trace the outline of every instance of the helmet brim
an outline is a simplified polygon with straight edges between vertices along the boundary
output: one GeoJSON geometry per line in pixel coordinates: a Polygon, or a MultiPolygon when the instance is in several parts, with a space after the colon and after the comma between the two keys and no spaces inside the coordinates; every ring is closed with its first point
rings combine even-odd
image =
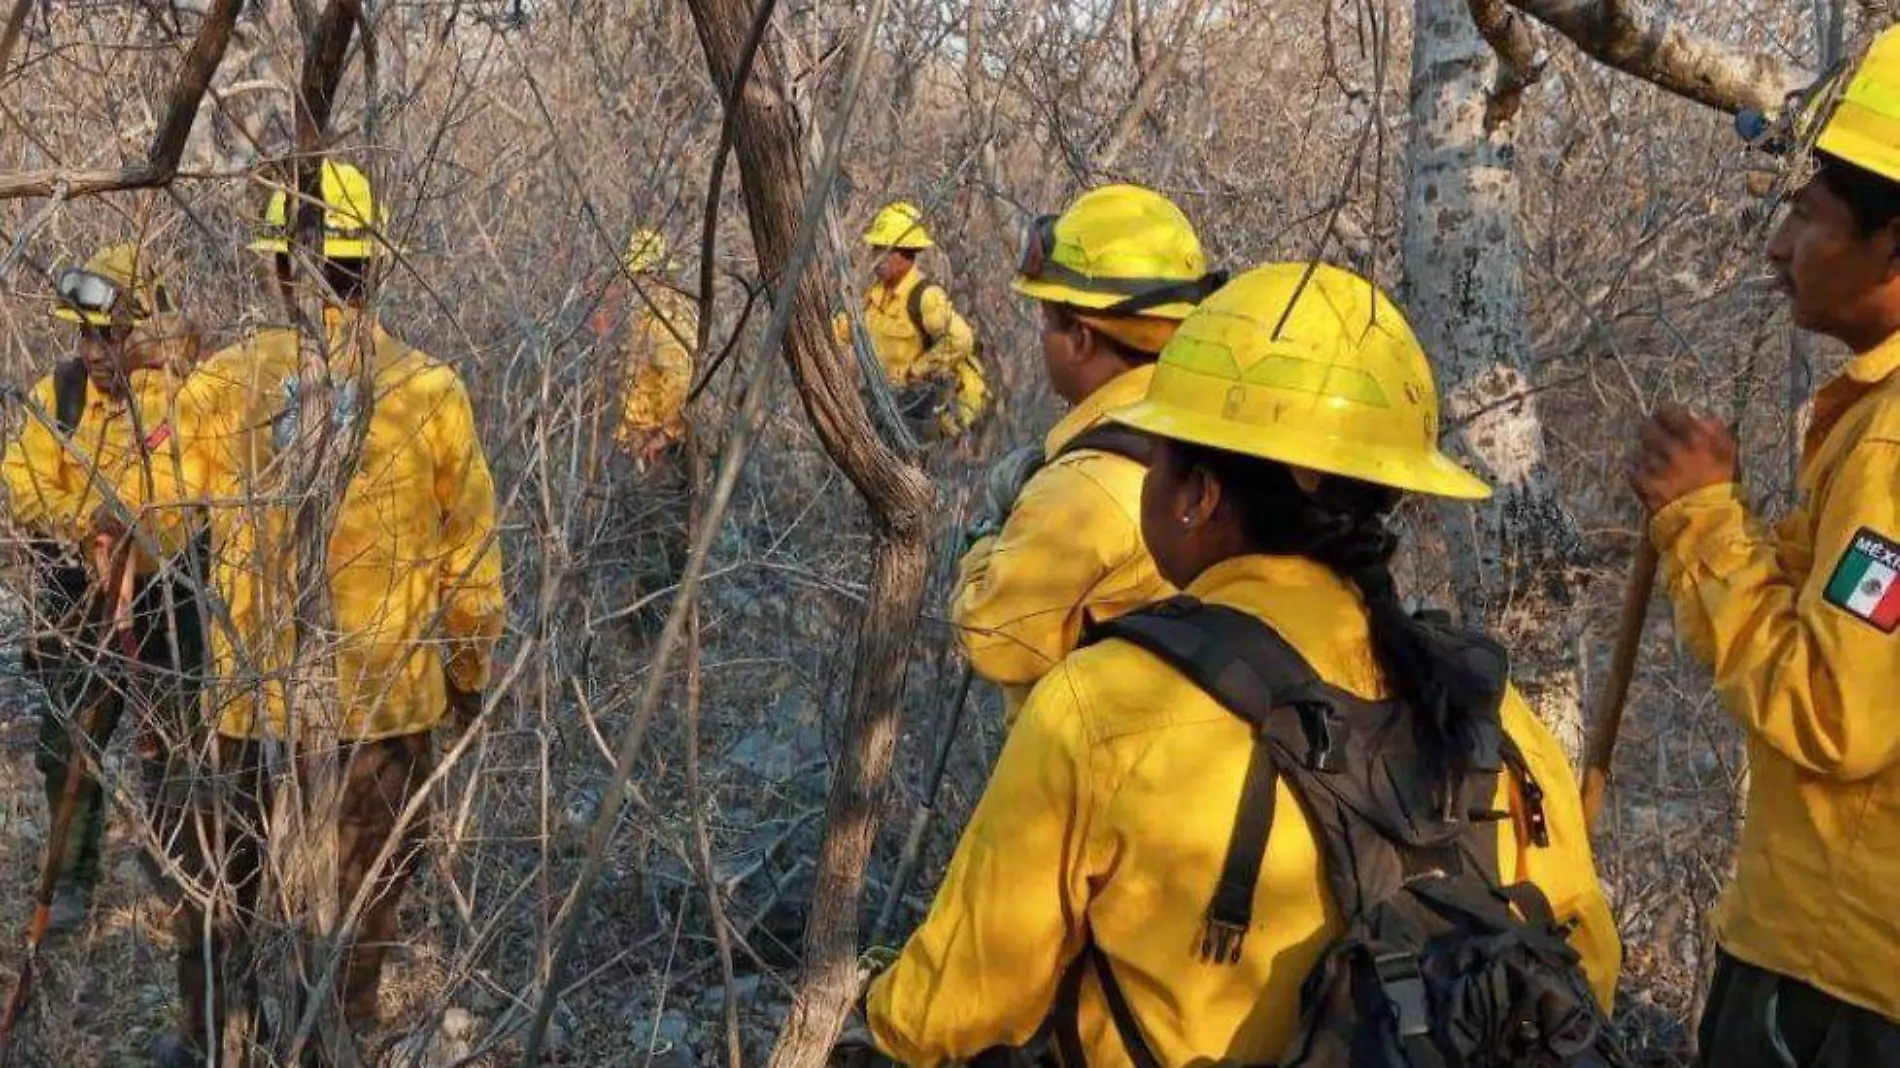
{"type": "Polygon", "coordinates": [[[1283,433],[1271,433],[1260,427],[1148,400],[1108,412],[1108,419],[1158,437],[1234,452],[1415,493],[1458,500],[1484,500],[1493,494],[1491,487],[1435,448],[1424,456],[1356,441],[1349,446],[1318,435],[1291,440],[1283,433]]]}

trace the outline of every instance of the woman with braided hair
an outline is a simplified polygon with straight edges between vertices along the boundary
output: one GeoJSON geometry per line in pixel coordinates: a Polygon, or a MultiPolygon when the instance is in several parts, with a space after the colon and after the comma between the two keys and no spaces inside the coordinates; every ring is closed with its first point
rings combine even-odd
{"type": "MultiPolygon", "coordinates": [[[[1475,500],[1490,490],[1437,450],[1437,397],[1425,356],[1398,309],[1368,282],[1330,266],[1293,264],[1256,268],[1206,299],[1162,351],[1146,398],[1109,416],[1158,440],[1141,496],[1142,535],[1162,576],[1185,595],[1114,622],[1046,675],[1028,697],[926,921],[866,994],[868,1030],[883,1053],[910,1065],[965,1060],[1053,1035],[1067,1064],[1619,1064],[1602,1030],[1621,956],[1617,934],[1594,870],[1576,785],[1562,752],[1507,681],[1501,648],[1404,609],[1390,567],[1400,542],[1388,519],[1407,492],[1475,500]],[[1435,982],[1427,950],[1379,977],[1392,1011],[1359,1028],[1338,1026],[1325,982],[1353,961],[1336,951],[1393,893],[1365,871],[1343,883],[1338,868],[1341,809],[1312,784],[1330,778],[1357,809],[1373,813],[1388,793],[1432,799],[1415,822],[1447,829],[1441,839],[1392,846],[1405,869],[1391,884],[1451,887],[1467,869],[1525,906],[1521,936],[1535,962],[1511,962],[1510,981],[1534,992],[1511,1007],[1568,1005],[1561,1018],[1511,1016],[1514,1035],[1555,1052],[1513,1060],[1496,1046],[1456,1052],[1445,997],[1406,996],[1407,985],[1435,982]],[[1243,717],[1249,671],[1262,681],[1257,718],[1243,717]],[[1406,1060],[1369,1060],[1363,1050],[1388,1039],[1406,1060]],[[1355,724],[1379,714],[1393,737],[1370,737],[1355,724]],[[1411,1043],[1438,1043],[1439,1060],[1420,1060],[1411,1043]],[[1300,1056],[1331,1041],[1350,1056],[1300,1056]]],[[[1353,827],[1352,848],[1372,847],[1372,832],[1353,827]]]]}

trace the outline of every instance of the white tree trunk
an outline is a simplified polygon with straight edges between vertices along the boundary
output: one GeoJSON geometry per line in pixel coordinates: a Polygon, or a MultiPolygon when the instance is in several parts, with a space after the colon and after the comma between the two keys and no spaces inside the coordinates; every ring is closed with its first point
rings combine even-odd
{"type": "Polygon", "coordinates": [[[1492,628],[1512,649],[1516,682],[1575,759],[1582,741],[1581,688],[1576,660],[1577,614],[1570,610],[1577,536],[1573,523],[1557,502],[1546,466],[1542,424],[1527,379],[1528,357],[1517,226],[1519,195],[1512,124],[1486,129],[1486,105],[1498,62],[1471,20],[1466,0],[1416,0],[1410,93],[1412,129],[1406,179],[1403,248],[1405,309],[1434,364],[1448,425],[1465,457],[1498,491],[1491,500],[1472,507],[1447,505],[1440,510],[1456,599],[1466,620],[1492,628]]]}

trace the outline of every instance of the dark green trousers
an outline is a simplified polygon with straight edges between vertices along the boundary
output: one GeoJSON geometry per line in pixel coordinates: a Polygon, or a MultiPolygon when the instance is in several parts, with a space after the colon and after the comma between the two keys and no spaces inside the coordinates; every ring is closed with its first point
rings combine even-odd
{"type": "Polygon", "coordinates": [[[35,640],[27,662],[48,696],[40,720],[35,758],[48,804],[48,835],[50,839],[69,774],[79,774],[73,817],[58,862],[58,886],[90,891],[97,884],[107,805],[106,791],[91,770],[111,740],[129,704],[138,707],[142,749],[179,743],[195,724],[199,674],[202,669],[202,636],[196,602],[166,583],[154,582],[142,586],[134,601],[132,620],[133,648],[122,647],[103,622],[94,596],[73,597],[68,590],[52,590],[42,604],[49,630],[35,640]]]}
{"type": "Polygon", "coordinates": [[[1873,1012],[1846,1003],[1808,985],[1746,963],[1721,953],[1708,1002],[1699,1029],[1700,1062],[1703,1068],[1870,1068],[1900,1065],[1900,1025],[1873,1012]]]}

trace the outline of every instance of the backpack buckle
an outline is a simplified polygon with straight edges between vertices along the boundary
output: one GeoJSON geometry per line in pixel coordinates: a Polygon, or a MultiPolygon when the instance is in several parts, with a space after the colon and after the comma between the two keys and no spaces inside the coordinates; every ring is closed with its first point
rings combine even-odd
{"type": "Polygon", "coordinates": [[[1408,951],[1375,956],[1373,961],[1375,973],[1400,1039],[1407,1039],[1429,1034],[1430,1020],[1426,985],[1417,955],[1408,951]]]}

